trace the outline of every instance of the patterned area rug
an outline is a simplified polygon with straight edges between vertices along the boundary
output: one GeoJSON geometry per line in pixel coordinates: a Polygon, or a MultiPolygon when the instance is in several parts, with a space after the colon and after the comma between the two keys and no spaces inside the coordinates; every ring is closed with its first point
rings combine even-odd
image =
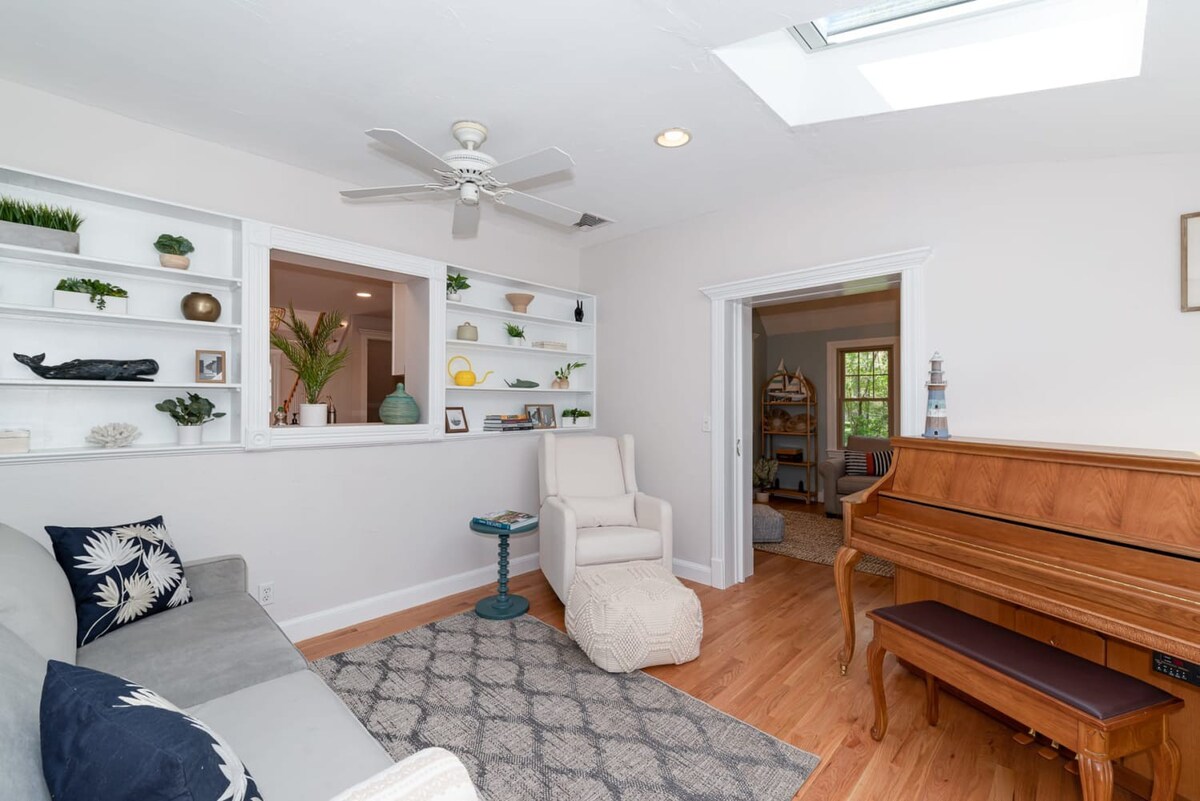
{"type": "MultiPolygon", "coordinates": [[[[841,519],[827,518],[821,515],[798,511],[780,510],[785,520],[784,540],[779,543],[756,543],[753,548],[825,565],[833,566],[837,551],[843,541],[843,523],[841,519]]],[[[858,571],[889,577],[894,577],[894,566],[891,562],[869,555],[864,555],[856,567],[858,571]]]]}
{"type": "Polygon", "coordinates": [[[565,634],[528,615],[511,621],[488,621],[468,612],[314,663],[315,669],[397,761],[430,745],[447,748],[463,760],[486,801],[790,801],[818,763],[817,757],[776,739],[644,673],[609,674],[594,666],[565,634]]]}

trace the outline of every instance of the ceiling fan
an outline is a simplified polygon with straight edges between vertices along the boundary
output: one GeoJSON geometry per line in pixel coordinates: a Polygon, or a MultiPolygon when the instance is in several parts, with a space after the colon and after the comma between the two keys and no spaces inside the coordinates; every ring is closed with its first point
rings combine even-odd
{"type": "Polygon", "coordinates": [[[502,163],[478,148],[487,140],[487,127],[477,122],[457,121],[450,130],[462,148],[448,151],[440,157],[396,130],[383,128],[369,129],[366,134],[392,151],[397,157],[411,165],[437,176],[437,181],[420,184],[345,190],[340,195],[349,199],[386,198],[435,192],[457,199],[451,233],[456,237],[471,237],[477,233],[480,215],[480,197],[487,197],[497,203],[563,226],[589,230],[612,221],[589,213],[577,211],[511,188],[512,185],[571,168],[575,163],[567,153],[556,147],[551,147],[502,163]]]}

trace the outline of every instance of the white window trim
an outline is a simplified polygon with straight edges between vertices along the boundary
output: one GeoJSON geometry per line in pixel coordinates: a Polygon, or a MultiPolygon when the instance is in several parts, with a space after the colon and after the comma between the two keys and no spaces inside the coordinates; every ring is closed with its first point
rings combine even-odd
{"type": "Polygon", "coordinates": [[[364,446],[440,440],[444,437],[440,411],[444,406],[444,382],[440,374],[444,356],[445,303],[441,287],[446,277],[446,266],[434,260],[267,224],[247,221],[243,229],[243,350],[245,446],[248,451],[287,448],[364,446]],[[429,367],[426,423],[398,426],[369,424],[303,428],[296,426],[271,427],[270,423],[272,411],[269,302],[270,251],[281,250],[429,279],[429,367]]]}
{"type": "MultiPolygon", "coordinates": [[[[827,366],[826,387],[826,422],[826,431],[827,455],[834,456],[842,451],[838,430],[840,421],[837,420],[838,396],[837,387],[839,383],[837,352],[842,349],[851,349],[885,347],[890,346],[896,363],[893,367],[892,374],[893,380],[899,381],[902,367],[900,347],[900,339],[896,337],[878,337],[853,340],[827,342],[826,362],[827,366]]],[[[899,431],[899,397],[895,387],[891,387],[893,400],[892,409],[893,416],[892,427],[894,431],[899,431]]]]}

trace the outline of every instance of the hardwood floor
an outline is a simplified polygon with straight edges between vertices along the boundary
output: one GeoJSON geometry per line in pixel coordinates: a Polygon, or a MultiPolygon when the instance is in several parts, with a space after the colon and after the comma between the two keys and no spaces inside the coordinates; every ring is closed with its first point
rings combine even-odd
{"type": "MultiPolygon", "coordinates": [[[[1081,798],[1078,779],[1063,768],[1063,759],[1048,761],[1010,739],[1013,731],[952,697],[942,694],[940,725],[929,728],[924,721],[924,684],[888,657],[885,667],[890,723],[885,741],[876,744],[868,734],[873,708],[861,649],[847,676],[840,677],[835,657],[840,641],[840,624],[831,568],[764,552],[755,552],[755,575],[747,582],[725,592],[694,584],[705,611],[705,632],[701,658],[685,665],[651,668],[646,672],[764,731],[821,757],[821,764],[796,797],[797,801],[916,799],[924,801],[1074,801],[1081,798]]],[[[487,586],[299,644],[309,660],[331,655],[472,608],[476,600],[495,591],[487,586]]],[[[562,630],[564,609],[538,571],[514,578],[511,589],[531,600],[531,614],[562,630]]],[[[861,643],[871,639],[864,611],[892,601],[892,579],[855,573],[861,643]]],[[[1118,789],[1117,801],[1129,801],[1135,797],[1118,789]]]]}

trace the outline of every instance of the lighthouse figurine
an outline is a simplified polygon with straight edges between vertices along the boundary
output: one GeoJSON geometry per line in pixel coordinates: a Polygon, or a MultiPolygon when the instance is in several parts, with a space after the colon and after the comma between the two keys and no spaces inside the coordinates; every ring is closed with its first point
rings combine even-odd
{"type": "Polygon", "coordinates": [[[943,375],[942,364],[943,358],[937,352],[931,357],[930,377],[927,383],[928,395],[925,432],[924,438],[949,439],[948,420],[946,407],[945,392],[946,383],[943,375]]]}

